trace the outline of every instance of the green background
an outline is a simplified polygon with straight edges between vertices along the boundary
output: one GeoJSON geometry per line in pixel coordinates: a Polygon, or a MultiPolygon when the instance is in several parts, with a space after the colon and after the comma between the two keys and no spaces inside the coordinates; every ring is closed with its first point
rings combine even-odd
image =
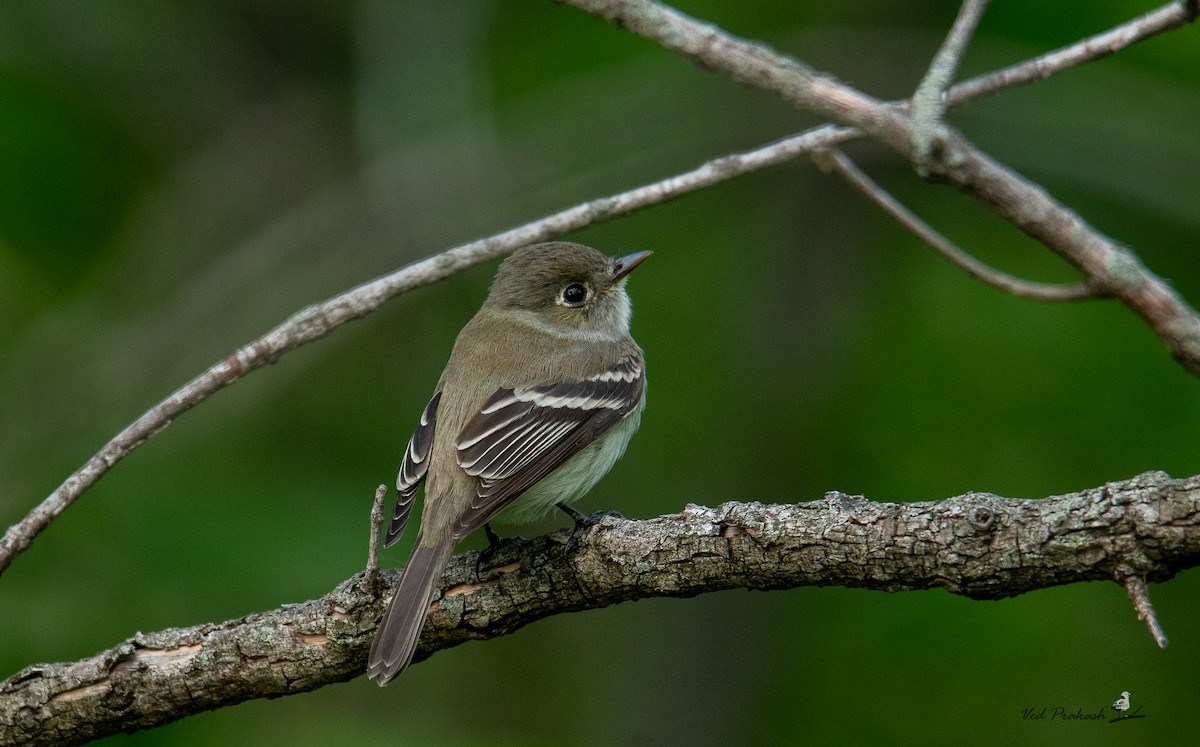
{"type": "MultiPolygon", "coordinates": [[[[304,306],[445,248],[795,132],[818,121],[573,9],[542,2],[55,2],[0,5],[0,525],[13,524],[126,424],[179,385],[304,306]]],[[[836,488],[883,501],[932,500],[975,489],[1029,498],[1083,489],[1158,468],[1182,477],[1199,472],[1200,382],[1182,370],[1137,317],[1115,302],[1048,305],[1006,296],[950,267],[836,178],[798,160],[569,236],[613,254],[655,250],[632,280],[635,335],[649,355],[649,406],[627,456],[582,504],[644,518],[726,500],[811,501],[836,488]]],[[[1118,585],[1094,582],[979,603],[938,591],[892,594],[829,587],[648,601],[546,620],[506,638],[443,651],[382,690],[363,678],[303,695],[227,708],[105,744],[785,744],[799,741],[1009,743],[1015,740],[1162,743],[1200,728],[1200,572],[1150,588],[1172,645],[1158,651],[1118,585]],[[1095,711],[1125,689],[1148,718],[1122,724],[1025,721],[1023,708],[1095,711]]],[[[35,662],[75,660],[143,631],[217,621],[321,595],[363,567],[371,491],[389,481],[457,332],[486,294],[494,262],[413,292],[218,394],[127,458],[50,527],[0,578],[0,677],[35,662]]],[[[1200,305],[1196,252],[1200,221],[1200,43],[1190,26],[1077,70],[955,110],[950,120],[995,157],[1040,183],[1200,305]]],[[[955,3],[734,3],[694,0],[681,9],[801,58],[878,97],[905,97],[954,19],[955,3]]],[[[949,188],[925,184],[888,151],[859,142],[849,152],[917,212],[981,259],[1023,276],[1056,282],[1077,277],[1057,257],[949,188]]],[[[1154,6],[1129,2],[1058,4],[1016,0],[992,5],[963,65],[963,77],[1009,64],[1104,30],[1154,6]]],[[[383,563],[402,565],[404,548],[392,549],[383,563]]],[[[563,526],[555,516],[525,535],[563,526]]]]}

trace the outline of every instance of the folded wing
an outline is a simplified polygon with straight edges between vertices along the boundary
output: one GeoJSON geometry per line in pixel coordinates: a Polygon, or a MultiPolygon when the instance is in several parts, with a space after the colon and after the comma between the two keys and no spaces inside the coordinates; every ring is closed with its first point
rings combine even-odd
{"type": "Polygon", "coordinates": [[[468,474],[480,478],[476,499],[455,525],[454,534],[462,538],[481,526],[510,504],[523,493],[587,446],[636,409],[642,398],[645,384],[643,360],[637,351],[632,351],[609,369],[583,380],[497,390],[461,431],[456,442],[459,463],[468,474]]]}

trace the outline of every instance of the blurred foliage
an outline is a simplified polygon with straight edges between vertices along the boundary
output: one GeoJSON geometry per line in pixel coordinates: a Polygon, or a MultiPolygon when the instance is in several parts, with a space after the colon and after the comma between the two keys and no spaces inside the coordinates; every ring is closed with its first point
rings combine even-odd
{"type": "MultiPolygon", "coordinates": [[[[192,376],[305,305],[443,248],[796,131],[817,121],[579,12],[549,3],[185,2],[48,0],[0,5],[0,524],[14,523],[125,424],[192,376]]],[[[806,501],[835,488],[886,501],[935,499],[975,489],[1028,498],[1086,488],[1153,469],[1196,474],[1200,388],[1135,316],[1114,302],[1050,306],[1004,296],[948,266],[836,179],[798,161],[570,236],[614,254],[651,247],[657,253],[632,281],[636,336],[649,354],[649,407],[627,457],[585,502],[640,518],[726,500],[806,501]]],[[[107,744],[695,744],[827,742],[1011,743],[1016,740],[1163,743],[1194,732],[1200,577],[1194,570],[1151,590],[1173,645],[1159,652],[1116,584],[1079,585],[981,603],[938,592],[888,594],[830,588],[652,601],[547,620],[508,638],[443,652],[382,690],[363,679],[300,696],[225,709],[107,744]],[[1025,707],[1097,708],[1128,689],[1149,718],[1124,725],[1022,721],[1025,707]]],[[[412,293],[221,393],[136,452],[61,517],[0,579],[0,671],[86,656],[140,631],[219,620],[319,595],[363,566],[372,487],[392,480],[401,451],[459,329],[484,297],[492,265],[412,293]]],[[[1195,248],[1200,226],[1200,44],[1188,27],[1077,70],[955,110],[951,120],[996,157],[1040,182],[1200,304],[1195,248]]],[[[879,97],[911,91],[954,16],[954,3],[732,3],[692,0],[681,9],[793,54],[879,97]]],[[[850,153],[921,215],[987,262],[1038,280],[1073,279],[1063,262],[957,193],[924,183],[892,155],[865,142],[850,153]]],[[[1060,5],[1014,0],[991,7],[964,63],[964,77],[1014,62],[1116,25],[1153,6],[1126,1],[1060,5]]],[[[556,517],[524,534],[562,526],[556,517]]]]}

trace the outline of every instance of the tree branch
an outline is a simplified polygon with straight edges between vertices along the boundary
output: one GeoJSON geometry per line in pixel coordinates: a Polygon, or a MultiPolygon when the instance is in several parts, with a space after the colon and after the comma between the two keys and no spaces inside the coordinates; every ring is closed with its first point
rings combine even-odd
{"type": "MultiPolygon", "coordinates": [[[[1081,492],[1032,501],[976,492],[934,502],[878,503],[836,492],[814,502],[784,505],[730,502],[711,508],[690,505],[682,513],[641,521],[605,518],[570,557],[563,553],[566,531],[535,539],[504,542],[481,578],[476,575],[477,552],[453,558],[423,633],[416,660],[463,642],[503,636],[544,617],[651,597],[684,597],[733,588],[764,590],[837,585],[894,592],[938,588],[976,599],[996,599],[1063,584],[1128,578],[1161,582],[1200,563],[1200,475],[1178,481],[1158,471],[1081,492]]],[[[398,572],[386,570],[378,593],[357,574],[322,598],[224,622],[138,635],[111,649],[78,662],[33,665],[0,683],[0,744],[70,745],[111,734],[162,725],[195,713],[249,700],[303,692],[362,675],[373,631],[398,572]]]]}
{"type": "Polygon", "coordinates": [[[1156,643],[1161,648],[1166,648],[1168,641],[1164,631],[1158,620],[1156,613],[1149,599],[1147,585],[1144,578],[1134,572],[1125,578],[1125,586],[1127,593],[1135,608],[1138,618],[1145,623],[1156,643]]]}
{"type": "Polygon", "coordinates": [[[387,485],[381,484],[376,489],[370,515],[370,534],[368,540],[368,557],[364,579],[364,583],[369,586],[374,586],[380,568],[379,559],[379,540],[384,518],[384,508],[388,492],[387,485]]]}
{"type": "Polygon", "coordinates": [[[985,74],[953,86],[948,92],[947,103],[951,106],[986,95],[990,95],[1014,86],[1035,83],[1065,69],[1105,57],[1152,36],[1179,28],[1195,21],[1197,13],[1197,1],[1183,0],[1169,3],[1119,26],[1036,58],[991,73],[985,74]]]}
{"type": "Polygon", "coordinates": [[[928,171],[928,161],[933,155],[933,149],[947,104],[946,92],[952,82],[967,46],[988,4],[987,0],[965,0],[947,37],[935,56],[922,80],[911,98],[912,145],[917,172],[924,177],[928,171]]]}
{"type": "Polygon", "coordinates": [[[389,300],[409,290],[441,280],[465,268],[499,256],[524,245],[539,242],[658,203],[749,172],[779,163],[847,138],[843,128],[818,128],[745,153],[727,155],[707,162],[690,171],[608,197],[595,199],[490,237],[452,248],[308,307],[190,381],[125,428],[18,523],[10,526],[0,541],[0,575],[34,538],[112,467],[139,446],[168,426],[175,418],[252,371],[278,360],[282,355],[326,335],[343,324],[364,317],[389,300]]]}
{"type": "Polygon", "coordinates": [[[813,158],[823,170],[835,170],[849,183],[948,261],[982,282],[1020,297],[1043,301],[1076,301],[1103,298],[1103,294],[1086,283],[1059,285],[1024,280],[992,268],[963,251],[918,217],[867,175],[839,149],[814,153],[813,158]]]}
{"type": "MultiPolygon", "coordinates": [[[[935,140],[928,162],[929,174],[962,190],[1030,236],[1053,250],[1086,275],[1089,283],[1123,302],[1146,322],[1185,369],[1200,377],[1200,317],[1169,285],[1149,271],[1134,254],[1088,225],[1082,218],[1033,182],[1025,179],[976,148],[958,132],[946,126],[935,140]]],[[[681,54],[706,69],[722,71],[736,81],[774,93],[794,105],[856,128],[875,138],[911,162],[915,160],[911,116],[901,108],[875,99],[764,45],[735,37],[652,0],[562,0],[681,54]]]]}

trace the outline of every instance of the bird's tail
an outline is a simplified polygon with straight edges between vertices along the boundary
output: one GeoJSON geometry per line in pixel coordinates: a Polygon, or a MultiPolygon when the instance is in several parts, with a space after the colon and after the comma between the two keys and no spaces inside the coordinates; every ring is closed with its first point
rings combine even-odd
{"type": "Polygon", "coordinates": [[[423,545],[419,537],[402,575],[399,585],[377,629],[368,660],[368,676],[376,680],[380,686],[385,685],[410,664],[430,605],[430,598],[434,583],[439,580],[454,547],[454,542],[448,539],[433,545],[423,545]]]}

